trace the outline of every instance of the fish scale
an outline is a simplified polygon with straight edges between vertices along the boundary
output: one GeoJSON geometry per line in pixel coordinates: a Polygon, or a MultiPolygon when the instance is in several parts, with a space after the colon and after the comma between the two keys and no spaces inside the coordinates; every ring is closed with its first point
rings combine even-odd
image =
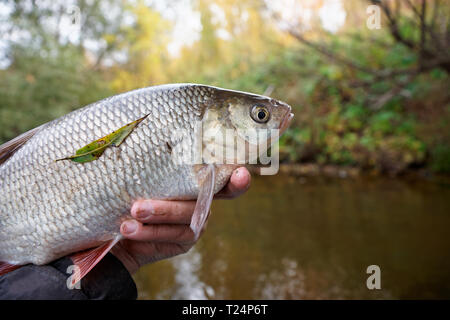
{"type": "MultiPolygon", "coordinates": [[[[226,99],[238,103],[243,99],[262,101],[281,106],[282,115],[273,126],[278,127],[291,108],[270,98],[207,86],[191,84],[175,84],[140,89],[108,98],[75,111],[39,127],[24,144],[0,165],[0,261],[16,265],[31,263],[44,264],[65,255],[99,245],[105,241],[113,239],[118,235],[121,222],[128,218],[132,203],[138,199],[196,199],[199,194],[200,181],[198,168],[192,165],[174,163],[168,145],[177,141],[171,134],[177,130],[183,130],[193,136],[196,121],[202,121],[209,108],[222,108],[226,99]],[[91,162],[77,163],[66,159],[85,146],[100,138],[105,137],[138,119],[142,119],[119,146],[106,148],[99,158],[91,162]]],[[[215,165],[216,178],[213,188],[214,194],[224,186],[236,165],[215,165]]]]}
{"type": "MultiPolygon", "coordinates": [[[[165,89],[159,89],[156,96],[158,100],[157,105],[151,95],[153,89],[143,89],[134,93],[139,99],[132,99],[133,94],[124,94],[130,97],[125,104],[121,103],[123,97],[119,96],[106,102],[97,103],[47,124],[22,148],[0,167],[1,192],[0,197],[0,260],[16,264],[32,263],[41,264],[63,254],[73,251],[74,247],[82,248],[90,244],[92,231],[113,237],[117,232],[117,220],[130,211],[130,198],[162,198],[181,195],[195,197],[198,187],[192,178],[188,184],[174,183],[178,177],[188,177],[193,176],[186,167],[170,168],[171,163],[167,156],[162,159],[155,157],[141,158],[140,168],[136,173],[125,170],[134,159],[135,152],[142,154],[141,145],[146,145],[146,149],[153,149],[164,143],[160,139],[161,133],[157,130],[150,140],[140,125],[131,135],[131,139],[125,140],[123,148],[129,152],[119,152],[119,148],[107,149],[102,158],[95,162],[78,165],[68,162],[54,162],[95,139],[105,135],[150,112],[148,122],[154,122],[161,132],[163,127],[158,119],[150,116],[155,105],[159,110],[170,107],[163,98],[165,89]],[[169,179],[174,187],[170,191],[158,189],[157,180],[165,180],[158,176],[158,171],[150,169],[160,166],[159,160],[163,160],[169,173],[174,174],[169,179]],[[130,179],[129,175],[138,173],[143,169],[152,170],[146,175],[155,178],[143,185],[126,183],[130,179]],[[68,226],[61,219],[72,221],[75,228],[78,221],[89,221],[88,230],[77,230],[71,233],[63,228],[68,226]],[[96,137],[89,133],[89,127],[96,128],[96,137]],[[71,135],[64,134],[69,127],[73,130],[71,135]],[[57,198],[70,200],[65,202],[56,202],[57,198]],[[20,221],[24,227],[19,229],[15,227],[20,221]],[[31,193],[35,196],[26,198],[22,196],[31,193]],[[13,209],[17,214],[6,214],[13,209]],[[17,251],[27,252],[18,256],[17,251]],[[27,241],[20,237],[26,235],[27,241]]],[[[197,108],[211,97],[211,88],[192,86],[193,95],[197,98],[191,108],[197,108]],[[206,91],[202,96],[199,91],[206,91]]],[[[184,129],[175,127],[169,125],[169,129],[184,129]]],[[[165,116],[170,117],[173,113],[167,112],[165,116]]],[[[191,115],[185,118],[191,120],[191,115]]]]}

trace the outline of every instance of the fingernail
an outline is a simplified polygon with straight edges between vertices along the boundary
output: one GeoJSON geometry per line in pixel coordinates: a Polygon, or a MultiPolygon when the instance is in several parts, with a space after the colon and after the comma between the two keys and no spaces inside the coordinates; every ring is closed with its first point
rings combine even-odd
{"type": "Polygon", "coordinates": [[[125,234],[132,234],[136,231],[138,227],[138,223],[136,221],[132,220],[124,222],[122,229],[125,234]]]}
{"type": "Polygon", "coordinates": [[[137,219],[141,219],[143,220],[149,218],[152,214],[156,214],[155,213],[154,205],[149,201],[145,201],[141,203],[137,209],[135,215],[137,219]]]}

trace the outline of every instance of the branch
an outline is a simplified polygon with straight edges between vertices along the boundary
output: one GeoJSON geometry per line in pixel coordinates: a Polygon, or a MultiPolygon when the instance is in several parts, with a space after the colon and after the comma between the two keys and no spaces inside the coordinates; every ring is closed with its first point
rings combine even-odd
{"type": "Polygon", "coordinates": [[[443,43],[441,38],[439,36],[435,29],[436,27],[436,22],[438,19],[439,10],[440,4],[440,0],[435,0],[433,3],[431,18],[430,24],[426,26],[426,30],[427,30],[429,34],[429,38],[431,38],[438,47],[439,51],[444,51],[448,50],[443,43]]]}
{"type": "Polygon", "coordinates": [[[420,44],[419,49],[420,61],[423,61],[424,55],[426,36],[426,30],[428,30],[428,26],[426,24],[426,2],[425,0],[421,0],[421,7],[420,11],[411,1],[412,0],[405,0],[408,6],[413,10],[414,14],[418,17],[419,21],[420,33],[420,44]]]}
{"type": "Polygon", "coordinates": [[[416,49],[416,44],[413,42],[403,37],[399,30],[396,17],[393,16],[389,7],[387,3],[375,1],[376,0],[371,0],[371,2],[375,4],[380,6],[388,19],[390,31],[392,36],[399,42],[412,49],[416,49]]]}
{"type": "MultiPolygon", "coordinates": [[[[394,17],[389,6],[388,6],[386,2],[379,2],[375,0],[370,0],[370,2],[380,6],[389,22],[389,29],[392,36],[395,40],[414,51],[418,51],[420,55],[421,59],[420,63],[423,64],[426,59],[434,59],[439,57],[443,57],[443,62],[438,66],[442,68],[448,73],[450,73],[450,64],[448,52],[448,48],[444,48],[444,50],[435,50],[434,52],[425,47],[425,42],[426,38],[425,33],[427,29],[431,37],[436,38],[433,32],[429,30],[429,26],[427,26],[425,22],[426,14],[426,7],[425,2],[428,0],[422,0],[422,12],[417,9],[409,0],[406,0],[408,5],[412,7],[416,14],[420,17],[421,21],[420,25],[422,30],[421,37],[421,43],[420,45],[411,40],[404,37],[401,33],[398,25],[398,21],[397,17],[394,17]]],[[[439,40],[436,41],[440,48],[439,40]]]]}
{"type": "Polygon", "coordinates": [[[431,60],[425,61],[416,68],[400,69],[392,69],[376,70],[365,67],[344,57],[340,56],[321,45],[308,40],[300,34],[293,30],[289,30],[289,34],[296,38],[300,42],[317,51],[323,55],[339,63],[341,63],[353,69],[366,73],[373,75],[376,78],[373,80],[381,80],[385,78],[390,78],[403,75],[414,74],[430,70],[434,68],[442,66],[450,63],[450,57],[438,58],[431,60]]]}
{"type": "Polygon", "coordinates": [[[419,19],[422,17],[422,11],[419,11],[415,5],[414,7],[414,4],[409,0],[405,0],[407,4],[413,11],[419,19]]]}
{"type": "Polygon", "coordinates": [[[300,34],[293,30],[289,30],[288,33],[302,43],[315,50],[326,56],[331,59],[348,66],[354,69],[361,71],[365,73],[374,74],[376,73],[376,71],[362,66],[350,60],[336,54],[329,50],[325,47],[319,44],[314,43],[308,40],[300,34]]]}
{"type": "Polygon", "coordinates": [[[398,83],[394,84],[393,88],[386,92],[380,96],[378,98],[375,102],[370,105],[370,108],[374,110],[378,110],[382,107],[393,98],[400,94],[404,90],[405,86],[413,80],[413,78],[419,73],[414,73],[416,74],[411,74],[406,77],[401,83],[398,83]]]}
{"type": "Polygon", "coordinates": [[[421,25],[420,34],[420,57],[421,63],[422,63],[424,56],[425,45],[426,39],[426,24],[425,20],[426,16],[426,1],[422,0],[421,8],[420,21],[420,27],[421,25]]]}

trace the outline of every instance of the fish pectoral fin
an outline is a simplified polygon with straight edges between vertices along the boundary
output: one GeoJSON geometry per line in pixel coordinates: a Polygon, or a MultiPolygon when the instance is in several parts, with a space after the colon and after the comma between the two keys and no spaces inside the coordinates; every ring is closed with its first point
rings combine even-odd
{"type": "Polygon", "coordinates": [[[190,227],[193,231],[195,235],[195,239],[197,240],[206,222],[209,215],[210,209],[214,194],[215,176],[215,170],[213,165],[209,164],[206,169],[205,177],[200,184],[198,197],[194,211],[191,221],[190,227]]]}
{"type": "Polygon", "coordinates": [[[72,278],[72,287],[77,283],[92,270],[93,267],[100,262],[105,255],[113,248],[115,244],[123,238],[119,235],[113,239],[109,241],[98,247],[93,248],[76,253],[70,256],[75,266],[79,267],[76,269],[72,278]]]}
{"type": "Polygon", "coordinates": [[[10,272],[21,267],[21,265],[16,265],[10,264],[6,262],[1,262],[0,260],[0,276],[10,272]]]}

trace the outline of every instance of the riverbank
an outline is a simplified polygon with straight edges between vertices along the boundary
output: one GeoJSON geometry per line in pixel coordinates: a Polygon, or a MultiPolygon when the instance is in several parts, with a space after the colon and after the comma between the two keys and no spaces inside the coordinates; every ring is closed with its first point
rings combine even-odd
{"type": "MultiPolygon", "coordinates": [[[[395,178],[427,180],[450,185],[450,175],[442,174],[437,174],[426,168],[404,170],[400,173],[392,173],[374,169],[363,169],[358,167],[331,165],[321,165],[314,163],[283,163],[285,164],[280,164],[279,173],[282,174],[298,177],[316,177],[345,178],[372,177],[376,177],[383,176],[395,178]]],[[[255,166],[248,166],[249,171],[253,174],[259,174],[259,167],[255,166]]]]}

